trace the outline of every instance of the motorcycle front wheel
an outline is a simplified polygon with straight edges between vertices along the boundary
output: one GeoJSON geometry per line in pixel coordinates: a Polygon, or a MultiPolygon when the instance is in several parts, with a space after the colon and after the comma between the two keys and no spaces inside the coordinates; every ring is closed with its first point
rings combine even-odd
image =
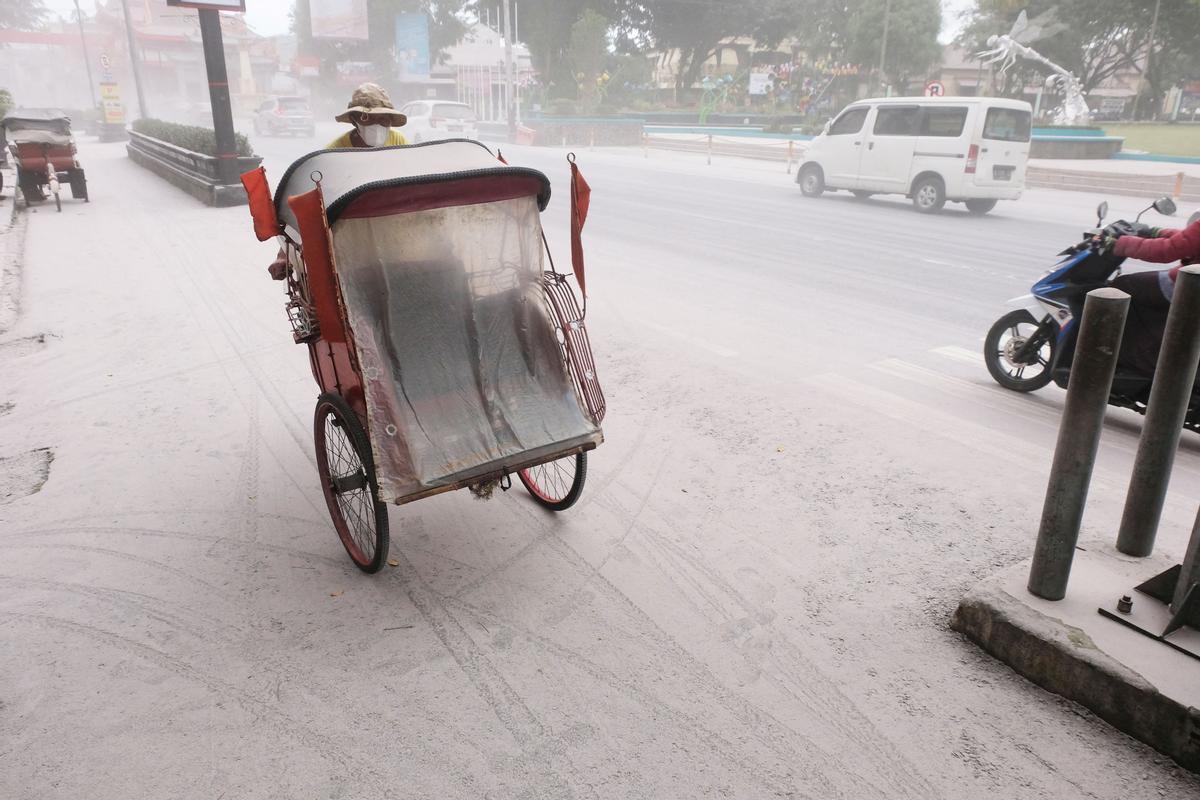
{"type": "Polygon", "coordinates": [[[984,356],[987,369],[996,382],[1008,389],[1021,392],[1035,391],[1047,385],[1051,379],[1051,366],[1053,359],[1054,339],[1052,335],[1045,338],[1031,356],[1018,362],[1016,355],[1031,338],[1038,335],[1039,323],[1027,310],[1016,310],[1005,315],[995,322],[985,338],[984,356]]]}

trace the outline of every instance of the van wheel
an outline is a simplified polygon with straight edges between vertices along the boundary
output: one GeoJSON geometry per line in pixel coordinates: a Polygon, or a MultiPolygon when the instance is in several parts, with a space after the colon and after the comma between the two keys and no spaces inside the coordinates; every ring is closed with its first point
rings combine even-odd
{"type": "Polygon", "coordinates": [[[942,209],[946,201],[944,185],[941,179],[935,176],[929,176],[920,179],[914,184],[912,198],[915,209],[921,213],[934,213],[942,209]]]}
{"type": "Polygon", "coordinates": [[[973,215],[981,216],[991,211],[997,205],[997,200],[993,199],[976,199],[972,200],[965,200],[966,209],[973,215]]]}
{"type": "Polygon", "coordinates": [[[803,195],[809,197],[819,197],[824,191],[825,187],[823,173],[820,167],[814,164],[809,164],[802,168],[798,176],[798,181],[803,195]]]}

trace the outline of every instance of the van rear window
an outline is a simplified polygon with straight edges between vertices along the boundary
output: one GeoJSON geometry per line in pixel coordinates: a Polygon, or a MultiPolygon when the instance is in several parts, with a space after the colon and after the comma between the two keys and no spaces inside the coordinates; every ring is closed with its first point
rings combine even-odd
{"type": "Polygon", "coordinates": [[[966,121],[967,111],[966,107],[925,107],[922,121],[920,135],[938,137],[957,137],[961,135],[966,121]]]}
{"type": "Polygon", "coordinates": [[[1025,110],[1005,108],[990,108],[987,112],[982,136],[986,139],[1015,142],[1030,142],[1031,126],[1031,113],[1025,110]]]}

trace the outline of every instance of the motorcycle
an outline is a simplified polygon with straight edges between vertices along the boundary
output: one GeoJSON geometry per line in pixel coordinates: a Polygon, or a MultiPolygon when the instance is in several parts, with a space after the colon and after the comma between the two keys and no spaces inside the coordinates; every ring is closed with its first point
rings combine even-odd
{"type": "MultiPolygon", "coordinates": [[[[1059,253],[1061,260],[1032,286],[1031,293],[1008,301],[1019,308],[1004,315],[992,325],[985,339],[984,351],[985,363],[993,379],[1003,387],[1017,392],[1033,392],[1053,382],[1063,389],[1067,387],[1086,296],[1090,291],[1110,285],[1120,274],[1124,259],[1099,246],[1104,236],[1147,235],[1151,228],[1140,222],[1141,216],[1152,209],[1166,216],[1174,215],[1177,207],[1171,198],[1164,196],[1142,211],[1133,222],[1119,220],[1104,226],[1109,204],[1102,202],[1097,209],[1097,228],[1083,233],[1083,240],[1059,253]]],[[[1110,405],[1145,412],[1154,376],[1124,365],[1119,360],[1108,401],[1110,405]]],[[[1187,429],[1200,432],[1200,391],[1194,388],[1184,425],[1187,429]]],[[[1138,334],[1127,321],[1125,337],[1138,334]]],[[[1198,212],[1189,219],[1188,225],[1200,218],[1198,212]]]]}

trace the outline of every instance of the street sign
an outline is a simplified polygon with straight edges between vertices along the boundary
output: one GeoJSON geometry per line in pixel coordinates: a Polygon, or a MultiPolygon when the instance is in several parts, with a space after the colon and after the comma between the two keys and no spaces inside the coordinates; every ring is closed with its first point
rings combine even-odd
{"type": "Polygon", "coordinates": [[[125,114],[123,104],[121,103],[119,89],[116,83],[108,82],[101,82],[99,86],[105,124],[123,125],[125,121],[125,114]]]}
{"type": "Polygon", "coordinates": [[[941,97],[945,95],[945,85],[940,81],[934,80],[928,82],[925,87],[925,96],[934,97],[941,97]]]}
{"type": "Polygon", "coordinates": [[[111,59],[107,53],[102,53],[99,59],[101,67],[106,70],[111,69],[112,63],[111,59]]]}
{"type": "Polygon", "coordinates": [[[245,12],[245,0],[166,0],[167,6],[185,8],[236,12],[245,12]]]}

